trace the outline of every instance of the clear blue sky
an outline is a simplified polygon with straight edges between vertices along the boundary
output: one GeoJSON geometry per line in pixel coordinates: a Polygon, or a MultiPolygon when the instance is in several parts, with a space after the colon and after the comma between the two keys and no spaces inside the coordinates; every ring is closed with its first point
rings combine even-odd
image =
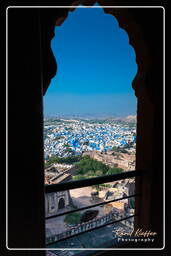
{"type": "Polygon", "coordinates": [[[78,8],[74,11],[69,13],[69,15],[62,25],[55,28],[55,36],[51,44],[53,52],[56,58],[58,67],[57,74],[52,80],[48,90],[44,98],[44,112],[45,116],[52,115],[70,115],[85,114],[89,113],[94,114],[111,114],[119,116],[136,114],[136,98],[131,85],[137,71],[136,58],[134,50],[129,44],[129,39],[127,33],[118,26],[118,21],[112,16],[104,13],[103,9],[99,8],[78,8]]]}

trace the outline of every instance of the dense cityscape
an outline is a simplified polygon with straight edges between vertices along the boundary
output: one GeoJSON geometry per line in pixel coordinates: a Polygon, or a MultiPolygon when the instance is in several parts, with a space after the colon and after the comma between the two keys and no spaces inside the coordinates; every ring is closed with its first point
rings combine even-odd
{"type": "Polygon", "coordinates": [[[66,157],[72,155],[81,155],[85,151],[94,151],[105,152],[111,150],[115,147],[125,148],[126,146],[131,144],[131,147],[129,147],[129,151],[135,152],[136,128],[136,123],[125,122],[129,120],[122,121],[116,121],[108,119],[104,120],[91,120],[53,119],[51,120],[45,120],[44,131],[44,144],[45,160],[48,160],[50,156],[57,155],[60,157],[66,157]]]}
{"type": "MultiPolygon", "coordinates": [[[[56,184],[76,180],[129,171],[135,169],[136,131],[136,116],[129,116],[125,118],[88,119],[74,118],[48,118],[44,120],[44,144],[45,166],[45,184],[56,184]]],[[[105,236],[106,241],[113,238],[113,230],[121,229],[128,232],[133,230],[134,218],[130,218],[134,213],[134,198],[118,199],[129,196],[134,194],[135,182],[134,178],[103,184],[47,194],[45,198],[46,214],[47,219],[46,224],[46,238],[47,244],[53,240],[57,242],[56,247],[67,247],[74,248],[80,238],[73,238],[72,243],[64,244],[59,240],[64,237],[70,238],[73,234],[82,232],[88,225],[91,231],[91,226],[101,225],[105,222],[108,226],[103,228],[102,235],[98,235],[99,244],[103,242],[101,238],[105,236]],[[98,203],[108,202],[110,200],[118,200],[113,202],[107,203],[102,207],[98,206],[92,208],[88,211],[80,211],[73,213],[65,214],[70,211],[98,203]],[[121,221],[114,225],[110,225],[110,221],[114,219],[117,220],[126,217],[130,217],[126,222],[121,221]],[[64,215],[59,217],[55,216],[64,212],[64,215]]],[[[89,247],[93,246],[90,238],[89,247]]]]}

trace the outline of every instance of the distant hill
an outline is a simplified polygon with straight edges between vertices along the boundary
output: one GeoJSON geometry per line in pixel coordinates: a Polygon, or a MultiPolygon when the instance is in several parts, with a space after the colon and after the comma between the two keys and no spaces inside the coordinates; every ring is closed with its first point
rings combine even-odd
{"type": "Polygon", "coordinates": [[[108,120],[120,122],[131,123],[136,123],[137,121],[137,116],[135,115],[128,115],[130,116],[122,117],[117,117],[109,118],[108,120]]]}
{"type": "Polygon", "coordinates": [[[137,119],[136,115],[129,115],[125,117],[110,116],[106,114],[101,115],[99,114],[88,114],[90,115],[86,114],[88,115],[74,115],[59,117],[60,116],[52,117],[46,117],[44,121],[49,121],[53,122],[58,121],[74,122],[78,122],[78,120],[91,121],[110,121],[118,121],[130,123],[136,123],[136,119],[137,119]]]}
{"type": "Polygon", "coordinates": [[[135,115],[130,115],[126,117],[125,120],[125,121],[130,122],[136,122],[137,118],[137,116],[135,115]]]}

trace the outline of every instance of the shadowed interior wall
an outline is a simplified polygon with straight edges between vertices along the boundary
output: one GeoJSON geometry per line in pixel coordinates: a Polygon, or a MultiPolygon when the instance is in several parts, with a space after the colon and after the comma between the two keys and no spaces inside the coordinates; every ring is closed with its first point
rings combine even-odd
{"type": "MultiPolygon", "coordinates": [[[[44,247],[44,193],[43,186],[44,180],[43,157],[43,119],[41,68],[40,43],[40,32],[39,9],[12,9],[8,9],[8,104],[8,193],[8,247],[13,248],[23,248],[44,247]]],[[[33,252],[28,253],[28,255],[34,255],[33,252]]],[[[41,252],[37,252],[35,255],[41,254],[41,252]]]]}

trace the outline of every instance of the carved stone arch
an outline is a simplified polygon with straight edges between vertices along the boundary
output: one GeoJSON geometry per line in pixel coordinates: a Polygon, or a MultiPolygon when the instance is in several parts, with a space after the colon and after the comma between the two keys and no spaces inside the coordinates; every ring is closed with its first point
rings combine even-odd
{"type": "Polygon", "coordinates": [[[130,13],[128,9],[128,8],[117,7],[118,3],[118,1],[110,1],[109,5],[111,6],[115,6],[115,8],[106,8],[105,6],[107,5],[106,1],[102,0],[96,0],[98,1],[90,0],[87,1],[83,0],[77,0],[79,1],[74,1],[71,6],[75,6],[75,8],[69,8],[67,12],[64,16],[58,17],[56,20],[56,26],[60,26],[65,20],[68,16],[68,13],[73,11],[76,10],[77,6],[81,5],[88,6],[92,6],[95,2],[99,3],[99,5],[103,6],[104,13],[109,14],[113,16],[117,19],[120,28],[125,30],[127,32],[129,39],[129,44],[134,48],[136,56],[136,62],[138,66],[138,70],[136,75],[132,83],[132,86],[135,91],[135,95],[142,98],[145,93],[147,98],[149,94],[145,92],[146,84],[146,76],[147,78],[149,71],[150,73],[151,64],[152,66],[150,55],[150,51],[144,39],[144,37],[142,29],[130,13]]]}
{"type": "Polygon", "coordinates": [[[148,47],[145,42],[143,37],[143,33],[140,27],[135,21],[133,17],[130,14],[128,9],[122,8],[120,9],[116,7],[117,8],[110,8],[112,9],[104,8],[105,13],[113,15],[117,20],[120,28],[125,30],[127,32],[129,39],[129,44],[134,48],[136,56],[136,62],[138,66],[137,74],[136,75],[132,83],[132,86],[135,91],[135,93],[138,98],[142,96],[142,92],[145,87],[145,77],[149,70],[151,65],[150,59],[150,55],[148,47]]]}
{"type": "MultiPolygon", "coordinates": [[[[8,52],[8,103],[8,138],[9,143],[8,160],[8,240],[5,246],[5,235],[3,247],[7,252],[7,248],[45,248],[45,231],[44,218],[45,214],[44,205],[43,136],[42,81],[44,94],[48,87],[49,81],[54,75],[56,68],[50,49],[50,41],[53,36],[53,32],[56,20],[60,17],[67,16],[69,9],[55,8],[49,8],[45,9],[41,8],[9,8],[8,17],[8,52]],[[20,155],[20,165],[17,169],[18,176],[14,171],[13,161],[20,155]],[[15,123],[21,123],[21,116],[24,129],[19,129],[17,125],[13,125],[13,119],[15,116],[15,123]],[[23,147],[23,140],[18,138],[24,138],[27,133],[27,147],[23,147]],[[32,154],[28,162],[26,156],[32,154]],[[15,144],[15,150],[9,146],[15,144]],[[23,173],[23,166],[26,168],[23,173]],[[19,200],[15,199],[20,195],[19,200]],[[35,209],[35,211],[30,211],[30,209],[35,209]],[[29,182],[22,182],[26,180],[29,182]]],[[[145,53],[141,62],[142,53],[140,48],[136,50],[138,66],[141,72],[137,75],[135,80],[140,82],[136,92],[138,96],[137,154],[136,159],[136,165],[137,169],[146,169],[148,174],[142,177],[140,183],[140,189],[141,195],[140,200],[136,200],[135,205],[139,212],[137,228],[141,228],[157,232],[157,236],[153,244],[148,244],[149,247],[156,248],[163,248],[163,225],[163,184],[163,174],[164,170],[163,163],[163,116],[162,109],[163,73],[163,55],[162,50],[163,44],[162,40],[163,36],[162,12],[156,9],[148,12],[144,11],[132,12],[129,8],[129,12],[133,17],[133,22],[142,26],[143,39],[150,55],[148,60],[144,61],[145,53]],[[143,90],[141,94],[140,87],[143,90]]],[[[105,0],[105,5],[116,5],[127,2],[122,0],[105,0]]],[[[131,42],[135,41],[136,31],[132,33],[128,32],[131,42]]],[[[120,24],[125,17],[124,15],[118,19],[120,24]]],[[[154,1],[149,1],[148,4],[155,5],[154,1]]],[[[72,0],[67,0],[62,3],[66,2],[71,4],[72,0]]],[[[128,30],[133,27],[130,22],[128,30]]],[[[37,256],[37,253],[31,252],[37,256]]]]}
{"type": "Polygon", "coordinates": [[[60,197],[58,203],[58,210],[61,209],[65,208],[66,202],[65,204],[65,199],[62,197],[60,197]]]}
{"type": "MultiPolygon", "coordinates": [[[[156,147],[154,132],[154,126],[161,119],[156,116],[159,110],[157,102],[158,103],[160,99],[160,95],[158,95],[158,90],[155,86],[156,81],[162,84],[162,75],[160,71],[162,63],[161,62],[161,51],[159,55],[154,44],[155,40],[158,39],[157,35],[158,30],[154,30],[154,34],[155,38],[153,38],[153,31],[151,31],[152,25],[148,26],[150,19],[150,14],[146,9],[144,13],[147,14],[147,23],[143,16],[143,12],[133,8],[123,8],[119,6],[122,1],[116,1],[112,0],[110,1],[98,0],[80,1],[82,0],[73,2],[70,6],[74,6],[75,8],[67,8],[67,7],[58,14],[54,14],[54,28],[61,25],[67,17],[69,12],[75,10],[78,5],[92,6],[96,1],[102,6],[106,6],[108,5],[117,7],[115,8],[104,8],[104,13],[112,15],[116,18],[121,29],[123,29],[127,32],[129,39],[129,44],[134,48],[136,56],[136,62],[138,66],[138,71],[132,83],[132,86],[138,99],[137,104],[137,122],[136,161],[136,169],[148,170],[148,174],[152,176],[156,171],[155,157],[156,147]],[[157,75],[158,78],[156,79],[156,71],[157,75]]],[[[145,176],[140,180],[136,177],[136,184],[143,194],[148,196],[148,202],[145,195],[141,201],[136,200],[135,205],[136,208],[143,212],[144,206],[146,210],[145,214],[139,217],[136,226],[142,226],[149,228],[151,225],[153,218],[148,214],[158,208],[155,204],[154,208],[151,203],[151,198],[150,198],[156,189],[156,184],[150,176],[145,176]]],[[[161,14],[153,12],[153,15],[156,15],[153,20],[153,27],[155,23],[155,17],[161,17],[161,14]]],[[[161,36],[161,25],[160,27],[159,35],[161,36]]],[[[158,127],[157,134],[161,133],[158,127]]],[[[157,44],[160,46],[162,45],[161,41],[157,44]]],[[[157,87],[162,88],[162,85],[157,87]]],[[[46,91],[45,87],[44,91],[46,91]]]]}

